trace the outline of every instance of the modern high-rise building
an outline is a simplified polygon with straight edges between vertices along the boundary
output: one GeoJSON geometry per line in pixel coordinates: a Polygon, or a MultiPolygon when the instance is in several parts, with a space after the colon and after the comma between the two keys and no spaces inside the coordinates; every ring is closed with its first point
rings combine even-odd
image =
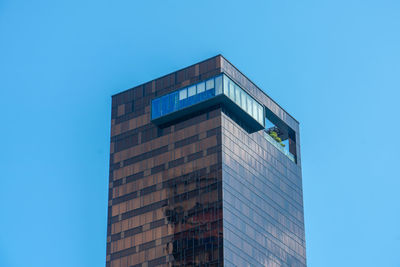
{"type": "Polygon", "coordinates": [[[111,142],[106,267],[144,266],[153,266],[306,266],[306,261],[299,128],[298,122],[222,56],[214,57],[112,96],[111,142]]]}

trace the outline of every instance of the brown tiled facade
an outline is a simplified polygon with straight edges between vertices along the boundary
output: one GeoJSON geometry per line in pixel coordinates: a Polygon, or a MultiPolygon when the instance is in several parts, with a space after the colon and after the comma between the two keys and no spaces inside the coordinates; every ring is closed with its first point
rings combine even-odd
{"type": "MultiPolygon", "coordinates": [[[[305,248],[301,182],[300,147],[296,144],[298,153],[296,163],[290,162],[275,151],[261,136],[259,132],[248,134],[236,119],[230,117],[221,104],[161,127],[151,122],[151,101],[155,98],[222,73],[228,74],[295,131],[298,139],[298,123],[220,55],[212,58],[113,96],[112,108],[109,187],[106,267],[144,266],[240,266],[246,262],[254,266],[305,266],[305,248]],[[239,205],[239,201],[258,201],[253,197],[234,199],[233,192],[242,193],[237,180],[242,174],[269,180],[264,186],[272,196],[280,202],[269,207],[270,203],[250,205],[246,208],[239,205]],[[250,211],[261,207],[269,212],[260,214],[260,221],[265,218],[273,224],[283,224],[276,227],[261,224],[257,226],[235,225],[231,216],[248,216],[246,209],[250,211]],[[260,244],[265,244],[265,250],[256,244],[246,246],[245,237],[233,237],[232,228],[244,226],[244,233],[265,235],[260,244]],[[260,258],[251,264],[245,258],[253,254],[260,258]],[[246,247],[250,250],[243,257],[236,253],[236,249],[242,250],[246,247]],[[244,159],[251,157],[256,159],[262,156],[261,165],[244,159]],[[260,253],[268,256],[270,265],[263,265],[266,261],[260,253]],[[274,168],[275,174],[267,172],[268,168],[274,168]],[[240,238],[242,243],[236,244],[233,240],[240,238]],[[266,227],[266,233],[256,227],[266,227]],[[262,142],[261,148],[254,142],[262,142]],[[233,183],[224,182],[225,177],[233,183]],[[236,245],[244,247],[239,249],[236,245]]],[[[244,225],[246,220],[240,220],[244,225]]]]}
{"type": "Polygon", "coordinates": [[[203,113],[165,128],[159,128],[150,121],[150,103],[153,98],[206,78],[214,76],[220,72],[219,60],[214,58],[126,91],[113,97],[112,106],[112,118],[108,224],[107,243],[107,266],[179,266],[186,265],[193,266],[204,262],[212,266],[222,265],[222,204],[221,171],[221,109],[216,107],[203,113]]]}

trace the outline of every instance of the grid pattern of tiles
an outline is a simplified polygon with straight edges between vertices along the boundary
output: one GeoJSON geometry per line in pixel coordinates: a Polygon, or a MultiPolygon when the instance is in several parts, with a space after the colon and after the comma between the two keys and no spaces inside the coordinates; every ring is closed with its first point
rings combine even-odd
{"type": "Polygon", "coordinates": [[[224,253],[224,261],[227,266],[278,266],[305,267],[305,247],[301,171],[299,167],[263,138],[262,131],[253,134],[249,134],[229,117],[223,114],[222,119],[223,199],[224,253]]]}
{"type": "Polygon", "coordinates": [[[154,98],[196,82],[216,76],[220,71],[218,58],[213,58],[113,96],[112,103],[112,114],[110,168],[106,267],[142,266],[223,266],[222,221],[222,189],[220,108],[214,107],[201,114],[167,127],[160,128],[150,122],[150,103],[154,98]]]}
{"type": "Polygon", "coordinates": [[[298,122],[288,114],[226,60],[221,55],[207,60],[115,95],[112,100],[110,163],[106,267],[188,266],[306,266],[300,151],[298,122]],[[235,115],[218,105],[196,113],[192,117],[158,128],[151,120],[151,100],[216,76],[226,72],[232,80],[275,114],[296,132],[297,163],[291,161],[263,137],[262,130],[251,134],[235,115]]]}

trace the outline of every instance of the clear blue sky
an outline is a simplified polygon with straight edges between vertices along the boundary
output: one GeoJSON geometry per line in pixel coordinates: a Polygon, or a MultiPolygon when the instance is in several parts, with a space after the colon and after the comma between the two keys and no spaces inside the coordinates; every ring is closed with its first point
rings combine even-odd
{"type": "Polygon", "coordinates": [[[312,267],[400,266],[400,141],[399,135],[400,63],[400,4],[399,0],[265,1],[75,1],[34,1],[0,0],[0,116],[1,128],[0,179],[0,266],[9,267],[62,267],[105,266],[107,190],[111,105],[111,95],[220,53],[234,64],[301,122],[301,136],[306,233],[308,265],[312,267]]]}

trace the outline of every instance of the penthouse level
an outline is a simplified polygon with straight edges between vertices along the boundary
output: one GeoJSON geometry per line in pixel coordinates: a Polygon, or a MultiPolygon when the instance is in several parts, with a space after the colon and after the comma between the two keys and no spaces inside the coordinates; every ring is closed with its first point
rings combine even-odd
{"type": "MultiPolygon", "coordinates": [[[[218,105],[222,106],[236,118],[246,129],[250,133],[256,132],[261,130],[265,131],[263,135],[273,146],[294,162],[296,161],[296,136],[295,131],[292,127],[297,126],[297,122],[266,95],[257,87],[244,76],[239,75],[229,67],[221,69],[221,73],[213,77],[194,82],[188,85],[158,97],[151,100],[151,121],[161,127],[171,124],[218,105]],[[259,97],[267,101],[263,105],[257,98],[259,97]],[[276,111],[281,111],[277,114],[270,109],[271,107],[276,111]],[[250,85],[247,89],[245,84],[250,85]],[[280,117],[286,118],[287,122],[280,117]]],[[[228,63],[225,59],[221,57],[221,63],[228,63]]]]}
{"type": "Polygon", "coordinates": [[[299,128],[298,122],[266,94],[222,56],[219,55],[138,86],[113,96],[112,103],[110,166],[106,267],[185,266],[233,266],[306,267],[306,262],[299,128]]]}

